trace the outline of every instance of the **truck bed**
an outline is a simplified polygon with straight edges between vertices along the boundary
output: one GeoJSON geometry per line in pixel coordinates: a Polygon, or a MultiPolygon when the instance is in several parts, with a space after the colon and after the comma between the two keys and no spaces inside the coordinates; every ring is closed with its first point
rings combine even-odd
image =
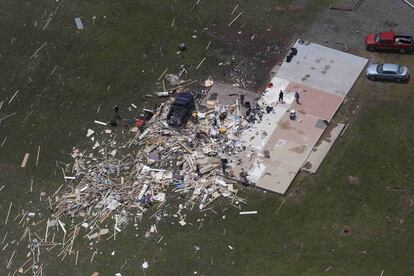
{"type": "Polygon", "coordinates": [[[400,44],[411,45],[413,43],[412,36],[406,35],[395,35],[395,42],[396,44],[400,44]]]}

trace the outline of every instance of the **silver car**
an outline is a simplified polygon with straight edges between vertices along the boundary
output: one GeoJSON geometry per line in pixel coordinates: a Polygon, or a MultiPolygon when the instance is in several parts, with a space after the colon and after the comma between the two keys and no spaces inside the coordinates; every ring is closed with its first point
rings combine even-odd
{"type": "Polygon", "coordinates": [[[409,77],[409,72],[407,67],[405,66],[394,64],[370,64],[367,69],[367,77],[371,80],[391,80],[399,82],[402,81],[407,80],[409,77]]]}

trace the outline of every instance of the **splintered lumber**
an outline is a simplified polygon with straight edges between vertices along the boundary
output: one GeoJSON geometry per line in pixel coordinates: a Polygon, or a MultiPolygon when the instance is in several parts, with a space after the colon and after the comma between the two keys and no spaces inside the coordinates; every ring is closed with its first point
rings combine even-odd
{"type": "MultiPolygon", "coordinates": [[[[171,98],[160,106],[146,123],[144,131],[131,134],[132,130],[127,132],[128,138],[119,143],[114,137],[98,137],[103,147],[82,150],[75,147],[72,151],[73,161],[71,165],[56,161],[57,173],[61,168],[65,182],[69,179],[74,180],[64,184],[50,197],[41,195],[44,200],[49,200],[49,206],[53,213],[54,224],[58,232],[66,234],[62,243],[58,242],[61,251],[58,258],[79,254],[72,245],[80,228],[85,229],[85,233],[78,235],[95,242],[115,239],[117,232],[121,231],[130,220],[130,216],[134,214],[135,224],[144,219],[161,220],[165,210],[169,205],[170,196],[175,198],[175,193],[185,193],[190,196],[185,198],[188,204],[183,205],[178,212],[177,219],[181,224],[185,224],[185,214],[179,213],[194,208],[205,209],[219,198],[228,198],[239,211],[240,204],[245,204],[244,200],[236,196],[237,191],[221,173],[222,158],[228,158],[227,153],[240,151],[240,147],[232,147],[227,152],[219,150],[235,143],[240,137],[242,128],[233,127],[237,122],[233,118],[238,115],[236,105],[232,104],[223,108],[229,116],[220,121],[226,131],[219,136],[203,136],[216,127],[212,120],[203,116],[200,125],[203,129],[200,137],[195,136],[194,127],[195,122],[189,121],[188,126],[178,130],[168,126],[166,117],[174,99],[171,98]],[[64,225],[63,221],[70,217],[75,217],[83,219],[79,227],[64,225]],[[136,145],[126,154],[122,151],[132,145],[136,145]],[[168,164],[177,164],[177,170],[172,170],[168,164]],[[192,178],[196,169],[200,178],[192,178]],[[145,212],[152,209],[151,216],[144,215],[145,212]],[[115,219],[115,225],[107,223],[110,219],[115,219]],[[107,154],[117,150],[119,154],[107,154]]],[[[46,228],[46,232],[42,231],[43,242],[53,246],[55,231],[46,228]]],[[[90,258],[91,263],[98,253],[94,252],[90,258]]],[[[48,220],[48,227],[52,227],[52,220],[48,220]]]]}
{"type": "Polygon", "coordinates": [[[21,168],[24,168],[26,165],[28,161],[29,155],[29,153],[25,153],[24,157],[21,164],[21,168]]]}
{"type": "Polygon", "coordinates": [[[188,152],[191,154],[193,153],[189,148],[180,141],[178,143],[188,152]]]}

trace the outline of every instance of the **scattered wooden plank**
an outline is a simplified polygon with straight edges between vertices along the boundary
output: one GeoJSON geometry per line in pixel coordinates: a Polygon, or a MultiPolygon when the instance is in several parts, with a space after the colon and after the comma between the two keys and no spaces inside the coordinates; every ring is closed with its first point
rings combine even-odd
{"type": "Polygon", "coordinates": [[[168,69],[167,67],[159,77],[157,81],[160,81],[168,70],[168,69]]]}
{"type": "Polygon", "coordinates": [[[16,90],[14,94],[10,100],[9,100],[8,104],[10,104],[18,93],[19,91],[20,90],[16,90]]]}
{"type": "Polygon", "coordinates": [[[79,249],[76,253],[75,264],[76,267],[78,262],[79,249]]]}
{"type": "Polygon", "coordinates": [[[202,64],[203,64],[206,59],[206,57],[204,57],[200,62],[196,68],[197,71],[202,64]]]}
{"type": "Polygon", "coordinates": [[[38,148],[36,160],[36,163],[35,165],[37,168],[39,159],[40,151],[40,146],[39,144],[38,148]]]}
{"type": "Polygon", "coordinates": [[[17,114],[16,113],[16,112],[13,113],[8,115],[2,118],[0,118],[0,123],[5,120],[17,114]]]}
{"type": "Polygon", "coordinates": [[[37,55],[47,44],[47,42],[46,42],[42,44],[34,53],[30,58],[31,59],[37,55]]]}
{"type": "Polygon", "coordinates": [[[92,256],[90,260],[90,262],[92,262],[94,258],[97,253],[97,251],[94,251],[92,256]]]}
{"type": "Polygon", "coordinates": [[[59,219],[58,222],[58,223],[65,235],[66,235],[67,232],[63,224],[59,219]]]}
{"type": "Polygon", "coordinates": [[[192,149],[190,149],[180,141],[178,141],[178,142],[185,150],[191,154],[192,154],[194,153],[190,150],[192,149]]]}
{"type": "Polygon", "coordinates": [[[51,72],[49,76],[50,79],[58,67],[58,65],[56,65],[51,72]]]}
{"type": "Polygon", "coordinates": [[[5,137],[0,147],[1,149],[5,143],[7,139],[7,137],[5,137]]]}
{"type": "Polygon", "coordinates": [[[192,12],[196,9],[199,4],[200,4],[201,0],[197,0],[197,1],[193,7],[191,11],[192,12]]]}
{"type": "Polygon", "coordinates": [[[231,14],[232,15],[233,15],[239,6],[239,4],[237,4],[234,8],[231,14]]]}
{"type": "Polygon", "coordinates": [[[12,202],[11,200],[9,207],[5,222],[5,226],[6,224],[7,226],[8,220],[12,206],[12,202]]]}
{"type": "Polygon", "coordinates": [[[407,0],[403,0],[407,5],[414,9],[414,4],[413,4],[407,0]]]}
{"type": "Polygon", "coordinates": [[[242,211],[238,213],[241,215],[254,215],[258,213],[257,211],[242,211]]]}
{"type": "Polygon", "coordinates": [[[98,124],[102,125],[107,126],[107,123],[102,122],[97,120],[93,121],[97,124],[98,124]]]}
{"type": "Polygon", "coordinates": [[[243,13],[244,12],[240,12],[228,25],[227,27],[230,27],[243,13]]]}
{"type": "Polygon", "coordinates": [[[10,269],[11,267],[12,262],[14,255],[16,251],[17,250],[14,250],[7,264],[7,269],[10,269]]]}
{"type": "Polygon", "coordinates": [[[24,157],[21,164],[21,168],[24,168],[26,165],[28,161],[29,155],[29,153],[25,153],[24,157]]]}
{"type": "Polygon", "coordinates": [[[284,204],[286,200],[287,199],[284,199],[278,208],[275,213],[276,216],[284,204]]]}

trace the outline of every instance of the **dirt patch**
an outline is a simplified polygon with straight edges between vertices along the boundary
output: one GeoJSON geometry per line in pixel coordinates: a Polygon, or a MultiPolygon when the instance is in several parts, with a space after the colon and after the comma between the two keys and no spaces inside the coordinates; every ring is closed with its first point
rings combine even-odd
{"type": "Polygon", "coordinates": [[[303,153],[305,151],[306,147],[307,146],[303,145],[301,146],[296,146],[294,147],[289,149],[289,151],[295,152],[298,153],[303,153]]]}
{"type": "Polygon", "coordinates": [[[351,184],[355,185],[360,184],[360,180],[358,176],[350,176],[352,175],[348,176],[348,182],[351,184]]]}
{"type": "Polygon", "coordinates": [[[290,125],[289,121],[285,121],[280,124],[280,125],[282,129],[292,129],[292,127],[290,125]]]}
{"type": "MultiPolygon", "coordinates": [[[[219,60],[224,60],[230,64],[234,68],[231,73],[227,72],[226,76],[236,80],[243,80],[247,88],[255,91],[263,90],[267,84],[270,78],[270,72],[273,67],[281,62],[284,58],[284,53],[291,43],[293,38],[293,34],[269,28],[268,29],[240,28],[235,25],[227,28],[218,28],[215,33],[210,33],[218,47],[221,50],[214,52],[214,56],[219,60]]],[[[255,24],[250,19],[246,19],[245,26],[254,26],[255,24]]],[[[222,22],[217,24],[224,26],[228,23],[222,22]]]]}
{"type": "Polygon", "coordinates": [[[414,205],[414,196],[406,194],[407,195],[403,195],[401,201],[401,205],[403,210],[401,216],[400,220],[399,218],[399,223],[402,224],[405,222],[406,217],[412,213],[414,205]]]}
{"type": "Polygon", "coordinates": [[[309,2],[309,0],[293,0],[291,4],[286,7],[287,6],[275,6],[273,9],[276,11],[298,11],[302,10],[306,8],[309,2]]]}
{"type": "Polygon", "coordinates": [[[303,165],[303,169],[304,168],[308,170],[310,170],[312,168],[312,164],[308,161],[303,165]]]}
{"type": "Polygon", "coordinates": [[[316,148],[321,145],[322,142],[324,141],[329,143],[331,142],[332,134],[331,135],[332,130],[336,127],[336,123],[330,123],[325,130],[320,138],[317,142],[315,146],[315,148],[316,148]]]}
{"type": "Polygon", "coordinates": [[[414,196],[410,195],[405,195],[402,197],[402,201],[401,204],[404,211],[404,212],[409,213],[411,213],[413,209],[414,203],[414,196]]]}
{"type": "Polygon", "coordinates": [[[348,226],[344,226],[342,230],[341,231],[341,235],[344,236],[348,236],[352,234],[352,229],[348,226]]]}

